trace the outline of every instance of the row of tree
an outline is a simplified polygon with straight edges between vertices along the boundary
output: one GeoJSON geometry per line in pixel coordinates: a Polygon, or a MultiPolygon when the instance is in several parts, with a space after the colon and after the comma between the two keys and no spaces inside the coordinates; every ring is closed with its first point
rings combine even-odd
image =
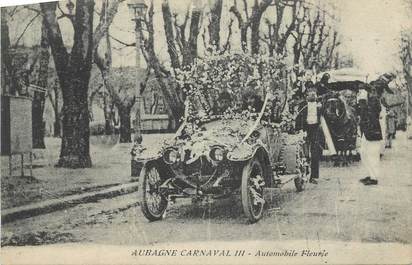
{"type": "MultiPolygon", "coordinates": [[[[209,53],[223,54],[237,50],[236,45],[240,43],[239,52],[255,55],[265,53],[269,56],[291,57],[294,63],[301,63],[307,68],[315,68],[322,70],[337,66],[339,58],[337,48],[340,44],[334,15],[329,13],[326,8],[309,0],[236,0],[232,1],[216,0],[211,2],[209,7],[202,6],[200,1],[192,0],[190,5],[181,21],[171,7],[169,0],[161,0],[161,9],[155,11],[161,13],[168,57],[167,65],[160,57],[155,45],[155,34],[160,24],[154,23],[155,6],[152,0],[149,4],[149,9],[139,30],[142,37],[142,53],[147,64],[147,70],[138,75],[143,81],[139,91],[134,91],[132,84],[118,85],[118,77],[112,66],[112,41],[116,41],[117,45],[130,46],[136,45],[110,36],[110,27],[121,4],[126,4],[124,0],[102,0],[97,8],[93,0],[68,1],[64,2],[52,2],[22,7],[33,13],[33,20],[41,18],[41,39],[32,65],[37,65],[36,75],[32,81],[40,87],[53,87],[49,95],[56,115],[55,129],[59,130],[59,119],[61,119],[62,143],[58,166],[67,167],[90,167],[92,163],[89,150],[90,99],[92,94],[89,83],[94,63],[100,73],[106,93],[119,113],[122,136],[124,143],[130,141],[130,112],[136,101],[136,96],[143,91],[148,77],[152,75],[156,78],[162,97],[170,114],[177,124],[184,112],[184,94],[181,87],[174,81],[175,73],[180,70],[189,68],[197,60],[209,53]],[[59,24],[61,19],[67,19],[72,24],[72,45],[67,45],[61,29],[59,24]],[[48,81],[50,76],[49,65],[50,60],[53,64],[57,83],[53,86],[48,81]],[[222,24],[222,18],[230,13],[230,21],[226,24],[222,24]],[[95,14],[99,15],[97,26],[93,23],[95,14]],[[58,106],[60,96],[62,100],[62,107],[58,106]],[[229,3],[228,9],[223,8],[229,3]]],[[[2,9],[2,68],[10,78],[6,81],[11,89],[17,89],[20,84],[13,84],[21,77],[12,62],[13,50],[19,46],[19,37],[14,44],[10,43],[7,18],[17,12],[17,8],[2,9]]],[[[44,147],[43,115],[46,95],[36,90],[33,101],[33,133],[35,147],[44,147]]]]}
{"type": "Polygon", "coordinates": [[[165,69],[154,50],[154,29],[156,25],[153,24],[154,6],[152,1],[145,22],[147,33],[142,31],[144,46],[143,52],[149,67],[153,71],[159,82],[164,97],[169,107],[170,112],[177,122],[183,112],[184,94],[180,91],[180,87],[161,81],[168,80],[178,70],[190,66],[194,60],[200,57],[199,50],[203,48],[206,52],[223,54],[231,50],[235,43],[240,43],[242,52],[254,55],[264,52],[269,56],[287,56],[292,53],[293,63],[303,63],[305,68],[316,68],[321,71],[338,65],[338,53],[337,48],[340,44],[337,30],[334,26],[336,18],[319,5],[314,5],[312,1],[300,0],[268,0],[252,1],[252,6],[248,0],[234,1],[228,10],[233,17],[223,30],[221,22],[224,4],[224,0],[215,0],[205,14],[196,1],[192,1],[192,9],[186,12],[183,22],[179,22],[177,15],[173,13],[168,0],[162,0],[161,8],[167,45],[167,49],[170,60],[171,69],[165,69]],[[233,25],[235,20],[238,22],[239,39],[233,39],[233,25]],[[200,37],[204,47],[199,47],[200,37]],[[222,33],[226,33],[226,38],[222,39],[222,33]],[[265,13],[271,11],[270,15],[265,13]]]}

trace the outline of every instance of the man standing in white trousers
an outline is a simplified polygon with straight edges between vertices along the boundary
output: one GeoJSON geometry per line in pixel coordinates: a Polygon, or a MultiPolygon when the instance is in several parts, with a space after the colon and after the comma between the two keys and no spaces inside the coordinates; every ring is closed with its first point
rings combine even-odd
{"type": "Polygon", "coordinates": [[[358,95],[358,101],[360,120],[360,129],[362,137],[361,142],[361,158],[362,164],[368,172],[368,175],[360,180],[364,185],[377,185],[380,171],[380,159],[381,149],[383,142],[383,135],[379,117],[382,109],[381,104],[381,98],[384,91],[385,90],[390,93],[394,93],[389,89],[388,85],[393,79],[395,75],[389,74],[385,74],[376,81],[373,82],[360,91],[358,95]]]}

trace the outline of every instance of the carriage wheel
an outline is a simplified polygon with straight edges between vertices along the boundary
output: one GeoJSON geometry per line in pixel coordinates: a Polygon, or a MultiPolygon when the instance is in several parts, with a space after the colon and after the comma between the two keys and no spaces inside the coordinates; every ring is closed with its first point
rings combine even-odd
{"type": "Polygon", "coordinates": [[[241,192],[241,196],[243,209],[245,214],[248,218],[251,223],[255,223],[262,217],[265,201],[263,197],[263,189],[265,185],[263,168],[259,160],[254,158],[247,163],[243,169],[242,175],[241,192]]]}
{"type": "Polygon", "coordinates": [[[159,191],[159,187],[162,182],[159,171],[155,163],[149,163],[144,166],[141,172],[140,177],[141,184],[139,188],[140,197],[141,209],[145,217],[150,221],[154,221],[162,219],[164,213],[166,209],[168,204],[166,199],[159,191]]]}
{"type": "Polygon", "coordinates": [[[297,149],[296,159],[298,160],[296,161],[297,167],[297,175],[294,180],[295,186],[297,191],[300,192],[304,190],[305,189],[305,185],[309,178],[310,174],[310,158],[305,155],[303,148],[300,144],[297,149]]]}

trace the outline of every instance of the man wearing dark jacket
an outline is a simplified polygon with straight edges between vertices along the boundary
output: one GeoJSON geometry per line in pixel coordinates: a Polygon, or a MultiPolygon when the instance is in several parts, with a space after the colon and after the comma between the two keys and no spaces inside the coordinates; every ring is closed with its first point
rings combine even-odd
{"type": "Polygon", "coordinates": [[[322,150],[320,146],[320,117],[322,110],[321,105],[316,101],[317,97],[317,89],[313,86],[309,86],[307,89],[306,103],[302,104],[298,115],[296,119],[296,130],[302,130],[306,131],[307,135],[307,142],[310,150],[311,160],[311,173],[310,182],[317,185],[317,180],[319,177],[319,164],[322,150]]]}
{"type": "Polygon", "coordinates": [[[358,108],[360,119],[360,129],[362,137],[361,142],[361,160],[369,175],[359,180],[365,185],[377,185],[380,165],[380,153],[383,139],[382,130],[379,119],[380,113],[382,109],[381,106],[381,97],[385,89],[388,93],[392,93],[387,84],[395,77],[392,75],[384,75],[376,81],[371,82],[365,89],[360,91],[358,97],[358,108]]]}

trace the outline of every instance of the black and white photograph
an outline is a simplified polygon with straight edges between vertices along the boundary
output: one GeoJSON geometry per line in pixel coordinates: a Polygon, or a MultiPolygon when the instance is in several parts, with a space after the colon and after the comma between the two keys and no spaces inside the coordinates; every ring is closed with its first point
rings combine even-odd
{"type": "Polygon", "coordinates": [[[412,264],[412,0],[60,0],[1,0],[1,264],[68,264],[405,264],[412,264]]]}

